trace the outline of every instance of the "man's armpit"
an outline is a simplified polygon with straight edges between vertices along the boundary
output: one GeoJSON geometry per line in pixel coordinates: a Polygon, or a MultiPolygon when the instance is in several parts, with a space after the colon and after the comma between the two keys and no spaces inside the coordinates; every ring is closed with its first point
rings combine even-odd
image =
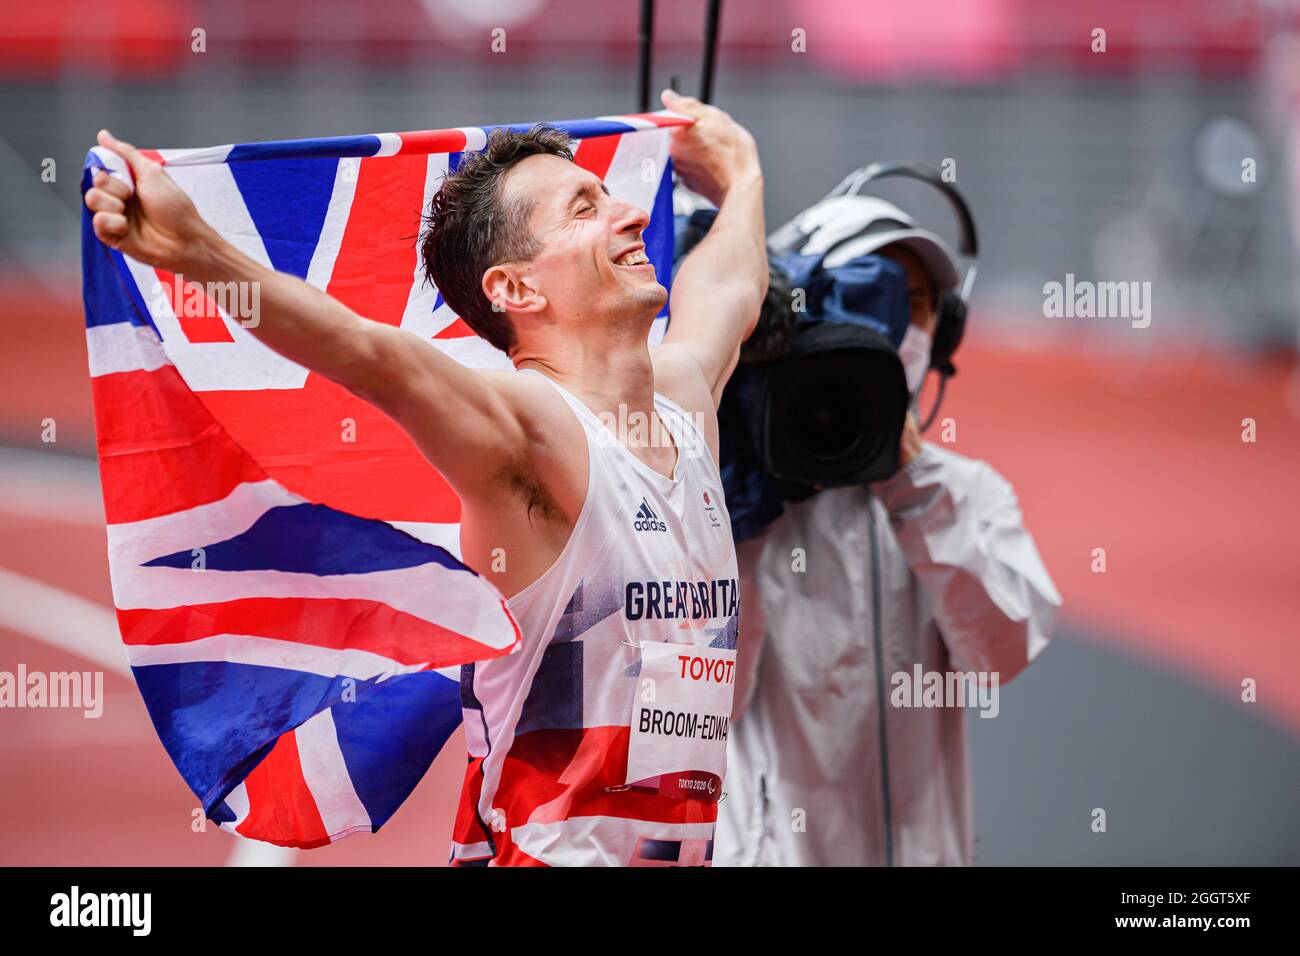
{"type": "Polygon", "coordinates": [[[564,513],[554,497],[537,476],[526,455],[522,455],[501,465],[489,479],[494,489],[523,504],[530,523],[562,521],[564,513]]]}

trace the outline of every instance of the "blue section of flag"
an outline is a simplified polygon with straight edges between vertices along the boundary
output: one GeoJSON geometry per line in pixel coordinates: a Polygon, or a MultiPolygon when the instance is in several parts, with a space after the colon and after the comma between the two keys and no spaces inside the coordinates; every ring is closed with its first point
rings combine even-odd
{"type": "Polygon", "coordinates": [[[232,174],[274,269],[305,279],[316,248],[330,203],[338,166],[337,158],[238,163],[231,167],[232,174]],[[294,183],[294,202],[284,202],[285,182],[294,183]]]}
{"type": "Polygon", "coordinates": [[[344,689],[362,693],[355,680],[342,676],[325,677],[301,670],[215,661],[136,666],[132,670],[159,737],[183,778],[204,805],[205,813],[239,783],[281,736],[340,700],[344,689]]]}
{"type": "MultiPolygon", "coordinates": [[[[92,226],[93,214],[82,204],[82,250],[83,300],[87,328],[122,323],[140,326],[153,326],[152,320],[122,257],[97,241],[92,226]]],[[[87,155],[81,183],[82,195],[92,187],[94,171],[107,168],[92,150],[87,155]]]]}
{"type": "Polygon", "coordinates": [[[142,308],[136,309],[131,297],[123,293],[113,252],[95,239],[89,209],[82,216],[82,263],[83,285],[82,289],[86,323],[88,328],[121,323],[143,325],[142,317],[148,315],[142,308]]]}
{"type": "Polygon", "coordinates": [[[381,140],[375,134],[366,135],[273,141],[233,145],[225,161],[229,163],[238,163],[256,160],[278,160],[329,157],[373,157],[381,147],[381,140]]]}
{"type": "MultiPolygon", "coordinates": [[[[219,571],[246,571],[265,570],[322,575],[354,574],[414,567],[434,563],[453,570],[467,569],[438,546],[425,543],[381,521],[354,516],[323,505],[306,503],[270,508],[245,532],[220,542],[195,544],[203,548],[205,569],[219,571]]],[[[191,568],[195,559],[190,548],[149,560],[144,566],[191,568]]]]}
{"type": "Polygon", "coordinates": [[[332,714],[341,751],[357,794],[375,828],[387,821],[422,778],[444,744],[461,722],[459,682],[431,670],[394,677],[358,688],[354,699],[335,707],[332,714]]]}
{"type": "Polygon", "coordinates": [[[551,126],[563,130],[576,139],[630,132],[634,132],[637,128],[622,121],[598,119],[588,119],[545,121],[540,124],[525,123],[511,124],[501,127],[494,126],[482,127],[487,131],[497,128],[505,128],[525,133],[537,125],[551,126]]]}
{"type": "MultiPolygon", "coordinates": [[[[673,188],[672,163],[668,159],[651,211],[650,225],[643,235],[646,246],[646,253],[655,270],[657,281],[671,293],[673,266],[674,240],[673,227],[674,223],[672,198],[673,188]]],[[[669,313],[669,298],[657,315],[661,316],[669,313]]]]}

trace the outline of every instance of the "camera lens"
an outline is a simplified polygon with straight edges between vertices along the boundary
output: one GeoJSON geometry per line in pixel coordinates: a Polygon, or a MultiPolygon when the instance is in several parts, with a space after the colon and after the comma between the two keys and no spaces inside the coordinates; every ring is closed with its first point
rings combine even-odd
{"type": "Polygon", "coordinates": [[[796,453],[820,462],[831,463],[851,456],[863,441],[867,428],[869,398],[860,386],[845,378],[834,377],[820,380],[806,379],[791,389],[785,420],[791,423],[789,434],[796,453]]]}
{"type": "Polygon", "coordinates": [[[793,484],[831,486],[877,480],[893,473],[897,466],[898,448],[908,397],[902,365],[888,342],[861,329],[820,329],[804,333],[799,344],[808,351],[783,359],[767,371],[764,423],[759,445],[769,472],[778,480],[793,484]]]}

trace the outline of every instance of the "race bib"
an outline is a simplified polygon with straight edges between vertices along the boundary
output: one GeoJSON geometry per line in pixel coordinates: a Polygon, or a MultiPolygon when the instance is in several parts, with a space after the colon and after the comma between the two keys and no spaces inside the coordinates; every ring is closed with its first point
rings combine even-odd
{"type": "Polygon", "coordinates": [[[691,645],[648,642],[641,645],[641,669],[631,715],[627,784],[636,788],[653,790],[662,795],[715,801],[720,797],[735,680],[736,650],[691,645]]]}

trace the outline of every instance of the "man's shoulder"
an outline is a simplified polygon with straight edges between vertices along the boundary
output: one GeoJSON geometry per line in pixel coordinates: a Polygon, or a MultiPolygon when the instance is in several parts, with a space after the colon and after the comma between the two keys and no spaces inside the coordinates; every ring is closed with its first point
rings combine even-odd
{"type": "Polygon", "coordinates": [[[545,380],[543,375],[526,374],[518,370],[489,369],[481,372],[490,388],[503,399],[524,426],[531,438],[537,430],[548,432],[556,428],[563,430],[571,423],[577,425],[576,418],[554,386],[545,380]]]}

